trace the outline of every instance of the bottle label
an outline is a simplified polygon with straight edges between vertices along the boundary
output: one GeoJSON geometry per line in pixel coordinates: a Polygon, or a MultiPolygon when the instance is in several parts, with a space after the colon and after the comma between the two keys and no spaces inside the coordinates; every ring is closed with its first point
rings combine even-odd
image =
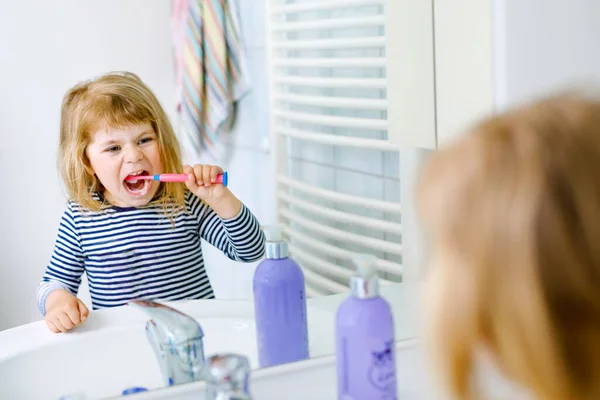
{"type": "Polygon", "coordinates": [[[396,372],[394,348],[394,340],[380,337],[372,337],[367,339],[353,335],[343,337],[338,343],[337,353],[338,375],[338,398],[344,400],[358,399],[381,400],[397,400],[396,372]]]}
{"type": "Polygon", "coordinates": [[[381,344],[373,346],[371,352],[372,359],[368,374],[370,384],[375,388],[389,396],[381,397],[381,399],[389,399],[396,398],[396,376],[394,352],[394,343],[392,339],[381,344]]]}

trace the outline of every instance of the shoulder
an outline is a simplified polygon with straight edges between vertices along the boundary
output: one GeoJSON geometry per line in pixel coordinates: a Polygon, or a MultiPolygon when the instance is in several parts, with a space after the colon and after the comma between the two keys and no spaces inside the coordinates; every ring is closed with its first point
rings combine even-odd
{"type": "Polygon", "coordinates": [[[66,208],[63,214],[63,218],[68,218],[74,221],[80,217],[85,211],[85,209],[77,202],[73,200],[68,200],[66,207],[66,208]]]}
{"type": "Polygon", "coordinates": [[[63,214],[63,219],[66,218],[71,219],[75,223],[83,219],[87,219],[95,217],[106,213],[106,210],[102,209],[97,211],[89,209],[74,200],[68,200],[67,203],[66,208],[63,214]]]}
{"type": "Polygon", "coordinates": [[[68,200],[66,208],[65,213],[72,214],[79,214],[83,212],[84,208],[77,202],[73,200],[68,200]]]}
{"type": "Polygon", "coordinates": [[[81,219],[81,215],[83,211],[83,207],[76,202],[72,200],[68,200],[64,211],[60,220],[60,229],[67,229],[73,232],[78,231],[78,226],[81,219]]]}

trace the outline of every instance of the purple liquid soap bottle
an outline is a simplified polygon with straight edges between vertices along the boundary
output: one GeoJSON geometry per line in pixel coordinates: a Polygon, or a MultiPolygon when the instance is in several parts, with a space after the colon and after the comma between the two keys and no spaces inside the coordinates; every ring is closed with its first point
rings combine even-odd
{"type": "Polygon", "coordinates": [[[379,281],[374,267],[375,257],[365,254],[359,254],[352,259],[357,268],[357,275],[350,278],[351,294],[338,308],[336,319],[336,352],[338,400],[397,400],[395,357],[394,348],[395,344],[393,316],[388,302],[379,295],[379,281]]]}
{"type": "Polygon", "coordinates": [[[253,279],[253,287],[259,366],[263,368],[303,360],[309,358],[305,286],[304,275],[299,265],[288,256],[288,244],[282,239],[280,230],[274,226],[266,226],[264,230],[266,238],[265,259],[258,264],[253,279]]]}

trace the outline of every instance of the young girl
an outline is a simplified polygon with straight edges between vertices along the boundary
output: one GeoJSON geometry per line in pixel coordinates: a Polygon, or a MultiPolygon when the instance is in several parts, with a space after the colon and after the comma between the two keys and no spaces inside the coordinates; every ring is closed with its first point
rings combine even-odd
{"type": "Polygon", "coordinates": [[[66,331],[87,320],[88,309],[76,296],[83,272],[87,274],[93,308],[115,307],[138,298],[168,300],[215,298],[205,270],[201,246],[202,238],[220,249],[231,259],[248,262],[260,259],[264,251],[264,238],[258,222],[251,212],[222,184],[214,183],[222,168],[207,165],[181,166],[179,147],[175,134],[163,109],[150,89],[133,73],[110,73],[97,79],[77,85],[65,95],[62,106],[59,158],[61,171],[70,199],[60,223],[54,252],[37,291],[38,306],[52,332],[66,331]],[[182,173],[189,175],[184,187],[182,183],[162,183],[150,180],[126,181],[127,176],[141,174],[182,173]]]}
{"type": "Polygon", "coordinates": [[[432,243],[431,310],[429,331],[443,381],[456,399],[482,399],[474,378],[480,356],[488,354],[502,373],[540,400],[569,400],[600,399],[600,240],[600,102],[569,96],[554,98],[489,119],[453,144],[434,155],[423,170],[418,192],[421,218],[432,243]]]}

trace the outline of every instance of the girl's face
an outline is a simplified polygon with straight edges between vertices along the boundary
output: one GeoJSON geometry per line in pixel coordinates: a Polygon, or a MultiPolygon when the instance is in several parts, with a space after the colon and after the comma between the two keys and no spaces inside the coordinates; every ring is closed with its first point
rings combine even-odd
{"type": "Polygon", "coordinates": [[[112,204],[119,207],[138,207],[148,204],[155,195],[159,188],[160,182],[150,180],[124,181],[130,175],[151,175],[163,173],[157,136],[150,124],[143,124],[131,124],[118,128],[107,127],[92,134],[91,141],[86,150],[93,171],[105,189],[103,196],[112,204]]]}

